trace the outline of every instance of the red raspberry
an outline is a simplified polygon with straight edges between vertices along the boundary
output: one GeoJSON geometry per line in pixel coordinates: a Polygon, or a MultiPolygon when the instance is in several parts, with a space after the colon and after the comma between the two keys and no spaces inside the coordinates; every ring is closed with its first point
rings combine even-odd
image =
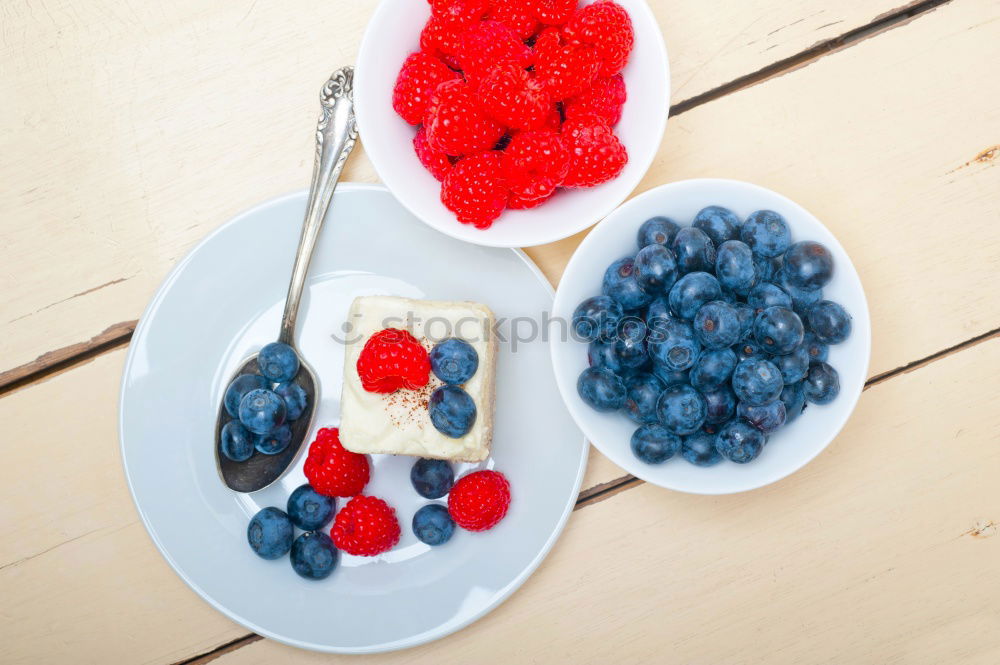
{"type": "Polygon", "coordinates": [[[318,493],[330,496],[348,497],[361,493],[370,479],[369,461],[365,455],[354,453],[343,448],[339,439],[339,430],[335,428],[323,428],[318,431],[316,438],[311,444],[304,467],[304,473],[309,483],[318,493]]]}
{"type": "Polygon", "coordinates": [[[577,0],[529,0],[538,19],[543,23],[549,25],[561,25],[567,22],[576,10],[578,2],[577,0]]]}
{"type": "Polygon", "coordinates": [[[422,29],[420,36],[420,48],[429,54],[440,58],[450,67],[458,70],[459,64],[457,56],[459,45],[459,37],[461,33],[451,28],[441,21],[432,17],[422,29]]]}
{"type": "Polygon", "coordinates": [[[521,39],[526,39],[534,35],[539,26],[531,4],[531,0],[497,0],[494,9],[487,15],[487,19],[499,22],[507,26],[521,39]]]}
{"type": "Polygon", "coordinates": [[[514,136],[508,148],[504,151],[501,163],[503,177],[518,205],[525,206],[528,202],[547,199],[562,182],[568,173],[570,165],[570,154],[559,135],[550,131],[542,131],[521,132],[514,136]]]}
{"type": "Polygon", "coordinates": [[[388,328],[375,333],[368,339],[357,360],[357,370],[365,391],[381,393],[392,393],[402,388],[416,390],[426,385],[429,380],[430,364],[428,353],[421,343],[406,330],[388,328]]]}
{"type": "Polygon", "coordinates": [[[562,115],[559,106],[554,105],[550,110],[545,123],[544,128],[559,133],[561,129],[563,121],[562,115]]]}
{"type": "Polygon", "coordinates": [[[465,81],[456,80],[441,84],[432,96],[425,118],[424,124],[426,129],[428,144],[436,150],[454,156],[459,156],[491,149],[504,133],[504,128],[482,112],[477,99],[471,88],[465,81]]]}
{"type": "Polygon", "coordinates": [[[504,64],[516,64],[526,68],[532,60],[532,52],[509,27],[496,21],[483,21],[461,34],[459,45],[458,58],[466,78],[472,85],[477,85],[490,71],[493,67],[504,64]]]}
{"type": "Polygon", "coordinates": [[[426,138],[426,130],[420,126],[415,136],[413,142],[415,152],[423,166],[438,180],[443,180],[452,167],[451,159],[445,153],[437,151],[430,147],[426,138]]]}
{"type": "Polygon", "coordinates": [[[630,18],[626,10],[616,3],[608,0],[602,0],[581,8],[563,28],[563,33],[569,44],[594,46],[597,50],[602,63],[599,74],[603,77],[610,77],[620,72],[626,64],[634,43],[634,34],[630,18]]]}
{"type": "Polygon", "coordinates": [[[389,550],[399,542],[401,531],[394,509],[383,500],[372,496],[358,495],[351,499],[337,514],[330,533],[336,547],[349,554],[360,556],[374,556],[389,550]]]}
{"type": "Polygon", "coordinates": [[[572,99],[567,101],[565,105],[565,112],[568,120],[595,113],[613,127],[621,119],[622,109],[627,97],[625,84],[621,74],[608,78],[599,78],[595,80],[591,87],[572,99]]]}
{"type": "Polygon", "coordinates": [[[484,109],[492,118],[510,128],[521,129],[535,129],[544,126],[552,108],[552,102],[549,95],[530,72],[518,65],[508,64],[495,67],[482,81],[478,90],[479,98],[484,109]]]}
{"type": "Polygon", "coordinates": [[[499,523],[507,513],[511,498],[509,483],[502,473],[490,470],[484,470],[471,473],[459,479],[451,489],[448,499],[448,508],[450,516],[460,527],[472,531],[485,531],[499,523]]]}
{"type": "Polygon", "coordinates": [[[543,32],[537,40],[534,53],[535,69],[538,80],[545,86],[553,100],[560,101],[575,96],[587,88],[596,77],[600,64],[597,50],[589,46],[576,46],[563,44],[557,31],[549,29],[543,32]]]}
{"type": "Polygon", "coordinates": [[[571,164],[569,172],[562,184],[567,187],[591,187],[612,179],[621,172],[628,160],[627,151],[608,124],[597,116],[592,115],[565,122],[562,135],[567,144],[571,154],[571,164]]]}
{"type": "Polygon", "coordinates": [[[432,16],[449,28],[458,32],[466,29],[479,20],[489,11],[491,4],[490,0],[430,0],[432,16]]]}
{"type": "Polygon", "coordinates": [[[458,78],[458,74],[446,66],[440,59],[423,52],[417,52],[408,56],[399,72],[393,92],[393,109],[409,124],[416,125],[421,123],[433,92],[440,83],[458,78]]]}
{"type": "Polygon", "coordinates": [[[512,210],[527,209],[531,209],[541,205],[549,200],[555,192],[546,197],[539,199],[524,199],[517,196],[512,193],[508,198],[507,203],[507,207],[512,210]]]}
{"type": "Polygon", "coordinates": [[[502,180],[500,163],[502,154],[494,150],[464,158],[455,164],[444,180],[441,195],[442,201],[447,208],[456,214],[458,221],[483,229],[488,228],[501,213],[505,207],[508,191],[502,180]]]}

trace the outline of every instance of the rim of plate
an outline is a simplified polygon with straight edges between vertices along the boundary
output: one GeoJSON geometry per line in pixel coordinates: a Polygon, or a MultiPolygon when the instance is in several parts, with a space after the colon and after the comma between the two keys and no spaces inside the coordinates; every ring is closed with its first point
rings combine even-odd
{"type": "MultiPolygon", "coordinates": [[[[627,472],[651,484],[675,491],[699,495],[724,495],[751,491],[777,482],[801,470],[827,448],[839,434],[854,412],[867,380],[871,354],[871,331],[870,310],[862,281],[850,256],[832,231],[818,218],[801,205],[788,197],[763,186],[735,179],[717,178],[694,178],[662,184],[632,198],[599,222],[574,251],[563,273],[564,277],[580,267],[584,259],[582,250],[601,240],[619,217],[629,215],[632,208],[637,207],[648,199],[662,196],[671,190],[692,187],[724,187],[745,190],[777,200],[815,223],[829,235],[830,242],[846,260],[846,266],[851,279],[856,282],[863,309],[863,316],[853,316],[855,322],[863,321],[863,355],[858,360],[861,364],[860,380],[851,385],[849,391],[842,390],[837,400],[847,400],[849,404],[838,417],[836,426],[830,428],[827,440],[819,446],[797,466],[733,489],[679,487],[655,477],[649,472],[658,467],[646,465],[633,459],[620,462],[621,455],[603,442],[591,424],[589,414],[582,412],[575,390],[575,378],[572,387],[564,380],[566,368],[556,344],[550,342],[550,356],[560,394],[573,419],[592,445],[627,472]]],[[[569,298],[562,286],[562,279],[553,304],[553,317],[565,313],[570,316],[576,304],[564,302],[569,298]]]]}
{"type": "MultiPolygon", "coordinates": [[[[555,242],[572,236],[592,226],[623,204],[641,183],[654,161],[664,137],[669,117],[672,94],[669,55],[662,29],[647,0],[638,0],[630,10],[641,12],[641,16],[633,17],[633,24],[644,22],[652,26],[654,34],[658,37],[657,64],[665,74],[664,93],[664,113],[655,115],[656,124],[647,141],[640,142],[638,158],[633,144],[629,157],[630,185],[618,195],[609,197],[602,203],[593,207],[594,213],[580,216],[582,221],[557,231],[525,237],[506,239],[499,238],[488,229],[484,231],[474,229],[449,217],[449,223],[442,223],[408,196],[397,195],[395,191],[402,178],[386,168],[386,164],[397,159],[381,150],[379,140],[366,143],[366,151],[379,178],[409,212],[423,223],[440,232],[459,240],[482,246],[510,248],[531,247],[555,242]]],[[[364,32],[356,60],[355,99],[359,130],[363,144],[366,137],[365,119],[372,116],[367,110],[368,93],[358,94],[358,89],[368,90],[365,63],[370,60],[369,52],[377,48],[373,27],[387,21],[386,17],[392,10],[392,2],[380,0],[364,32]]],[[[531,214],[533,210],[508,210],[505,214],[531,214]]],[[[625,176],[621,174],[615,179],[610,184],[625,176]]]]}
{"type": "MultiPolygon", "coordinates": [[[[204,237],[170,270],[144,310],[130,340],[119,389],[118,410],[118,424],[119,448],[124,474],[131,498],[146,531],[159,553],[183,582],[203,600],[222,614],[251,631],[265,637],[287,645],[313,651],[341,654],[365,654],[389,652],[417,646],[441,639],[470,625],[498,607],[531,576],[548,554],[561,534],[576,504],[589,456],[589,445],[585,438],[571,497],[559,518],[551,534],[537,554],[508,585],[495,594],[490,602],[461,621],[444,629],[389,643],[364,647],[345,648],[290,639],[245,619],[208,594],[178,566],[160,539],[144,510],[136,493],[129,470],[125,446],[123,413],[126,380],[130,373],[138,340],[145,334],[146,322],[176,279],[197,251],[214,236],[264,207],[288,199],[302,196],[307,190],[302,189],[269,198],[236,214],[204,237]]],[[[510,248],[519,257],[553,297],[554,289],[536,264],[520,249],[510,248]]],[[[382,184],[344,182],[337,185],[337,191],[374,191],[392,193],[382,184]]]]}

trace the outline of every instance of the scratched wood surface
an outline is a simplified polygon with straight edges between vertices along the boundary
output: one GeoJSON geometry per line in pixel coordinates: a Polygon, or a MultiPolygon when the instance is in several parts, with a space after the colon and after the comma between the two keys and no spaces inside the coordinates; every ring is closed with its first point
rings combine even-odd
{"type": "MultiPolygon", "coordinates": [[[[553,553],[523,589],[485,620],[435,645],[374,659],[378,662],[644,662],[667,659],[682,662],[998,662],[1000,604],[990,583],[1000,521],[995,486],[1000,464],[998,300],[988,286],[1000,269],[1000,102],[991,82],[1000,53],[1000,1],[917,3],[912,20],[898,3],[752,2],[707,12],[702,2],[652,2],[671,48],[674,97],[682,106],[640,191],[667,181],[698,176],[737,177],[770,186],[805,204],[838,234],[862,275],[873,312],[873,381],[844,433],[808,468],[771,488],[735,497],[690,497],[622,480],[623,472],[593,450],[582,502],[553,553]],[[718,90],[744,76],[748,85],[718,90]]],[[[336,661],[254,638],[196,597],[164,564],[139,522],[121,474],[114,412],[124,350],[100,347],[123,339],[162,276],[183,252],[233,212],[305,182],[315,83],[335,64],[351,60],[373,2],[310,4],[297,13],[265,3],[211,7],[69,0],[38,5],[17,0],[0,5],[0,224],[6,240],[0,254],[0,386],[29,372],[60,366],[61,372],[0,395],[1,444],[9,462],[0,469],[0,663],[247,663],[336,661]],[[79,116],[72,127],[62,122],[70,99],[79,116]]],[[[555,282],[581,236],[529,252],[555,282]]],[[[375,179],[363,155],[353,160],[349,179],[375,179]]]]}
{"type": "MultiPolygon", "coordinates": [[[[198,240],[235,213],[269,197],[307,185],[318,86],[335,66],[352,62],[375,0],[311,0],[293,5],[252,0],[214,4],[185,0],[169,4],[115,0],[8,0],[0,4],[0,118],[0,219],[4,220],[4,242],[0,248],[0,290],[4,299],[0,313],[0,384],[126,334],[168,269],[198,240]]],[[[657,0],[653,5],[671,51],[674,102],[686,100],[859,27],[902,4],[901,0],[795,0],[728,3],[726,21],[693,0],[657,0]]],[[[345,174],[347,180],[372,181],[376,178],[367,160],[357,153],[345,174]]]]}

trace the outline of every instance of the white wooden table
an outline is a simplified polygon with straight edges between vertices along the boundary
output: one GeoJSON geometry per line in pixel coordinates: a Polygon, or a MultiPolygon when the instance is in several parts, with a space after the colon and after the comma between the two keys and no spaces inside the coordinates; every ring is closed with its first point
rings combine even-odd
{"type": "MultiPolygon", "coordinates": [[[[584,490],[563,537],[537,573],[503,607],[440,643],[368,659],[379,663],[646,662],[709,663],[1000,663],[1000,300],[995,282],[1000,275],[1000,2],[996,0],[748,0],[744,2],[652,0],[671,53],[674,107],[660,154],[637,192],[684,177],[717,176],[756,181],[804,204],[836,232],[863,276],[875,330],[870,382],[849,425],[825,453],[799,473],[766,489],[726,498],[690,496],[645,486],[592,450],[584,490]]],[[[4,0],[0,6],[0,433],[0,663],[298,663],[348,660],[297,651],[257,637],[214,611],[177,578],[153,547],[128,496],[117,451],[116,406],[121,365],[135,321],[166,272],[193,244],[236,212],[307,182],[316,85],[336,66],[352,62],[375,0],[264,1],[4,0]]],[[[554,283],[584,234],[528,251],[554,283]]],[[[362,150],[350,163],[347,180],[376,180],[362,150]]]]}

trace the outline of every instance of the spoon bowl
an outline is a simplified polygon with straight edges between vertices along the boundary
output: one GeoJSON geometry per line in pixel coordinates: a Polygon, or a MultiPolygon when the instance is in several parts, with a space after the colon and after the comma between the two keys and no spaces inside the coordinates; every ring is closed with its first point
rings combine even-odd
{"type": "MultiPolygon", "coordinates": [[[[298,418],[290,423],[293,438],[286,449],[275,455],[267,455],[257,452],[248,460],[241,462],[233,461],[221,453],[221,430],[232,418],[224,408],[220,409],[215,433],[216,447],[216,457],[220,477],[227,486],[237,492],[252,492],[269,486],[281,477],[286,469],[291,467],[299,451],[311,428],[315,400],[317,396],[317,384],[313,370],[300,358],[300,369],[292,382],[301,387],[309,397],[306,407],[298,418]]],[[[247,360],[243,362],[234,374],[234,378],[243,374],[259,374],[258,356],[255,354],[247,360]]]]}
{"type": "MultiPolygon", "coordinates": [[[[320,90],[321,111],[315,132],[316,150],[310,192],[298,247],[295,257],[278,340],[291,347],[299,358],[300,368],[293,381],[305,391],[307,403],[301,415],[290,423],[291,440],[286,448],[277,454],[269,455],[256,451],[246,461],[235,461],[222,454],[221,438],[222,428],[232,419],[224,404],[220,404],[215,432],[215,455],[220,477],[226,486],[235,491],[246,493],[257,491],[275,482],[290,468],[310,430],[312,417],[318,394],[318,385],[315,374],[295,348],[295,328],[299,306],[312,255],[338,181],[348,157],[356,144],[357,134],[353,100],[353,67],[344,67],[334,72],[320,90]]],[[[256,354],[241,364],[229,381],[243,374],[260,374],[256,354]]]]}

